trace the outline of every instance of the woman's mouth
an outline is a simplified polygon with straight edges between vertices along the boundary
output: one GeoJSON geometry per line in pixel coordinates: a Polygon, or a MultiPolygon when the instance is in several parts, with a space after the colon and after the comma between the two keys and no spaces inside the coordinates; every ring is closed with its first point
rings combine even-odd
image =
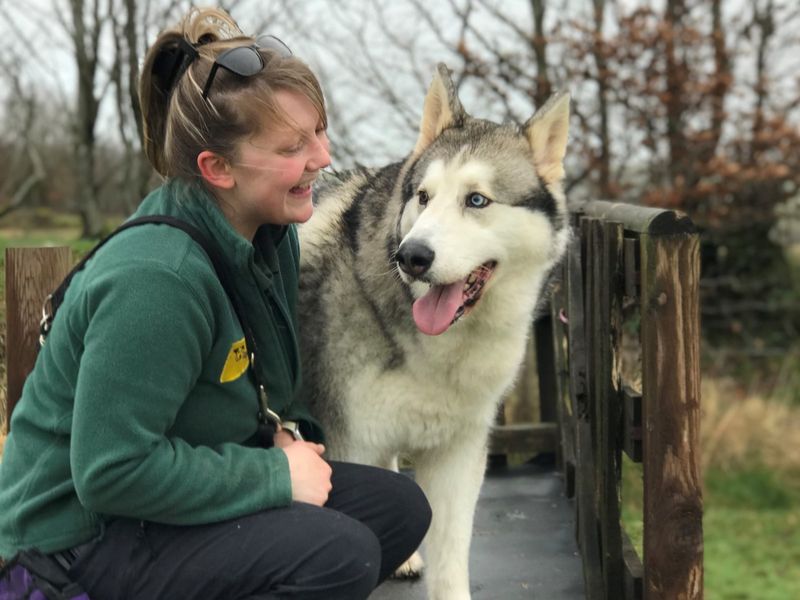
{"type": "Polygon", "coordinates": [[[310,197],[312,193],[312,189],[313,185],[316,179],[315,175],[313,178],[301,180],[297,185],[290,188],[289,193],[293,196],[297,198],[303,198],[310,197]]]}
{"type": "Polygon", "coordinates": [[[297,197],[305,197],[311,195],[312,191],[312,183],[305,184],[292,187],[289,191],[289,193],[297,197]]]}

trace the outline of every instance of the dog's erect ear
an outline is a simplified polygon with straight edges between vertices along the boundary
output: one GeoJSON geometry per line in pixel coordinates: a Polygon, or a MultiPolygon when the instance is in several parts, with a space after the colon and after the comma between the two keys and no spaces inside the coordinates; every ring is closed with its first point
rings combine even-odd
{"type": "Polygon", "coordinates": [[[446,128],[462,125],[465,117],[465,112],[458,97],[448,69],[444,63],[439,63],[431,84],[425,98],[419,137],[414,150],[414,154],[418,154],[425,150],[446,128]]]}
{"type": "Polygon", "coordinates": [[[528,139],[533,152],[534,165],[538,175],[545,183],[555,183],[561,181],[564,176],[563,160],[565,155],[568,135],[570,97],[568,92],[563,91],[555,94],[531,117],[523,127],[523,131],[528,139]]]}

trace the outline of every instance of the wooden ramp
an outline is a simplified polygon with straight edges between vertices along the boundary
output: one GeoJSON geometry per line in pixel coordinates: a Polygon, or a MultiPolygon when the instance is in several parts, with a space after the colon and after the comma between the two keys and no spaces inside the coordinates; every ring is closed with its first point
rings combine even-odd
{"type": "MultiPolygon", "coordinates": [[[[576,600],[585,598],[581,560],[575,540],[574,508],[564,495],[563,481],[551,467],[526,466],[509,468],[496,468],[489,471],[482,488],[475,520],[470,564],[472,600],[576,600]]],[[[390,581],[384,583],[370,596],[370,600],[426,600],[423,581],[390,581]]]]}

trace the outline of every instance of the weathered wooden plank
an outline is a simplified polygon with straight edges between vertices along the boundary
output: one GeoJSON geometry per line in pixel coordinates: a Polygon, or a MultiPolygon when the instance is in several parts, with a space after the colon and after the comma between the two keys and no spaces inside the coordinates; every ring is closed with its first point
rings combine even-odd
{"type": "Polygon", "coordinates": [[[571,207],[577,214],[608,221],[622,223],[626,230],[641,233],[647,233],[653,235],[674,235],[695,233],[696,229],[693,223],[685,214],[673,211],[624,203],[593,200],[588,202],[576,203],[571,207]]]}
{"type": "Polygon", "coordinates": [[[589,333],[592,327],[591,266],[591,247],[592,220],[581,217],[576,224],[577,236],[570,248],[568,263],[570,288],[568,317],[570,376],[570,388],[575,408],[575,479],[576,535],[583,559],[584,577],[588,600],[605,600],[597,504],[597,484],[595,476],[595,434],[593,430],[593,386],[592,349],[589,333]]]}
{"type": "Polygon", "coordinates": [[[622,536],[625,587],[624,600],[642,600],[643,596],[643,567],[640,559],[627,533],[623,529],[622,536]]]}
{"type": "Polygon", "coordinates": [[[7,248],[5,254],[6,332],[6,350],[7,394],[5,412],[6,428],[15,406],[20,397],[25,379],[32,369],[37,356],[39,323],[42,317],[42,304],[47,295],[52,292],[68,273],[71,265],[71,250],[66,247],[48,248],[7,248]]]}
{"type": "Polygon", "coordinates": [[[552,343],[556,375],[556,412],[560,452],[558,465],[564,477],[565,491],[568,498],[573,498],[575,489],[575,412],[569,390],[569,351],[567,301],[569,290],[569,281],[567,260],[560,267],[561,274],[551,292],[550,312],[553,329],[552,343]]]}
{"type": "Polygon", "coordinates": [[[587,285],[591,294],[591,302],[588,309],[591,325],[587,328],[591,370],[591,395],[596,504],[600,536],[603,583],[606,598],[621,598],[623,593],[622,550],[620,527],[620,453],[618,448],[620,412],[613,380],[613,366],[614,348],[611,343],[617,337],[612,326],[612,305],[618,308],[620,302],[622,281],[621,256],[623,230],[621,225],[592,219],[589,242],[588,277],[587,285]]]}
{"type": "Polygon", "coordinates": [[[623,398],[623,449],[630,459],[637,463],[642,463],[642,396],[630,387],[625,387],[622,392],[623,398]]]}
{"type": "Polygon", "coordinates": [[[641,272],[643,369],[644,555],[644,597],[648,600],[695,600],[703,597],[703,566],[702,501],[699,443],[700,406],[699,369],[699,243],[696,235],[657,237],[642,235],[641,240],[641,272]]]}
{"type": "Polygon", "coordinates": [[[555,452],[558,441],[557,425],[554,421],[546,423],[532,423],[501,425],[496,425],[492,427],[489,445],[489,454],[507,454],[521,453],[555,452]]]}
{"type": "Polygon", "coordinates": [[[596,380],[598,432],[602,453],[598,457],[598,471],[602,484],[600,490],[602,502],[600,516],[604,570],[604,580],[607,598],[621,597],[623,593],[623,563],[620,516],[621,480],[621,405],[618,394],[620,365],[619,345],[621,334],[621,306],[624,282],[622,257],[623,241],[623,228],[620,223],[604,222],[597,232],[601,249],[599,277],[595,283],[599,286],[596,296],[600,298],[597,329],[599,336],[597,347],[598,355],[598,376],[596,380]]]}
{"type": "Polygon", "coordinates": [[[630,237],[624,238],[624,246],[623,253],[624,257],[625,289],[625,294],[630,301],[637,299],[640,282],[639,243],[638,238],[630,237]]]}
{"type": "Polygon", "coordinates": [[[504,399],[502,411],[498,419],[498,424],[531,423],[540,421],[540,411],[539,376],[537,370],[537,359],[536,342],[534,336],[530,336],[527,342],[525,356],[515,383],[504,399]]]}
{"type": "Polygon", "coordinates": [[[552,343],[553,337],[553,324],[549,311],[534,322],[534,332],[536,367],[538,375],[539,418],[543,422],[555,422],[557,418],[556,399],[557,395],[556,370],[554,351],[552,343]]]}
{"type": "Polygon", "coordinates": [[[588,402],[587,395],[589,386],[587,369],[588,365],[586,341],[585,298],[585,247],[584,236],[582,235],[573,241],[568,258],[569,264],[569,275],[571,292],[568,299],[569,335],[570,392],[574,401],[576,415],[586,415],[588,402]]]}
{"type": "MultiPolygon", "coordinates": [[[[587,384],[586,379],[586,352],[584,322],[584,286],[582,250],[582,240],[576,235],[568,245],[566,282],[568,286],[566,301],[566,315],[568,375],[567,387],[568,393],[568,420],[571,439],[566,442],[571,445],[574,462],[573,476],[578,477],[577,425],[579,414],[585,414],[587,384]]],[[[577,494],[577,484],[573,485],[572,491],[577,494]]]]}
{"type": "Polygon", "coordinates": [[[598,522],[595,499],[594,462],[590,425],[587,418],[579,418],[577,422],[576,435],[576,536],[583,561],[583,569],[587,600],[610,600],[606,597],[604,588],[598,522]]]}

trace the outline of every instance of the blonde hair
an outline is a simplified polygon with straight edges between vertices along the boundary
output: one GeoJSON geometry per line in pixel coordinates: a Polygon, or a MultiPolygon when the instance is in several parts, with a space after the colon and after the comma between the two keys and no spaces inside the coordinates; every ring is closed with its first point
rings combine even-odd
{"type": "Polygon", "coordinates": [[[296,92],[307,98],[316,109],[323,127],[328,126],[324,100],[318,80],[306,64],[293,56],[284,57],[274,50],[258,48],[265,65],[259,73],[249,77],[240,77],[222,68],[218,69],[207,98],[202,98],[202,89],[217,56],[230,48],[253,45],[256,40],[243,34],[234,20],[222,9],[191,9],[178,26],[162,31],[147,53],[139,83],[139,95],[142,111],[145,153],[153,167],[164,177],[176,177],[192,181],[201,177],[195,160],[201,151],[210,150],[230,161],[236,161],[238,143],[272,124],[289,124],[275,97],[275,91],[296,92]],[[183,57],[181,44],[190,43],[198,52],[184,72],[171,70],[171,76],[165,77],[161,69],[166,57],[183,57]]]}

